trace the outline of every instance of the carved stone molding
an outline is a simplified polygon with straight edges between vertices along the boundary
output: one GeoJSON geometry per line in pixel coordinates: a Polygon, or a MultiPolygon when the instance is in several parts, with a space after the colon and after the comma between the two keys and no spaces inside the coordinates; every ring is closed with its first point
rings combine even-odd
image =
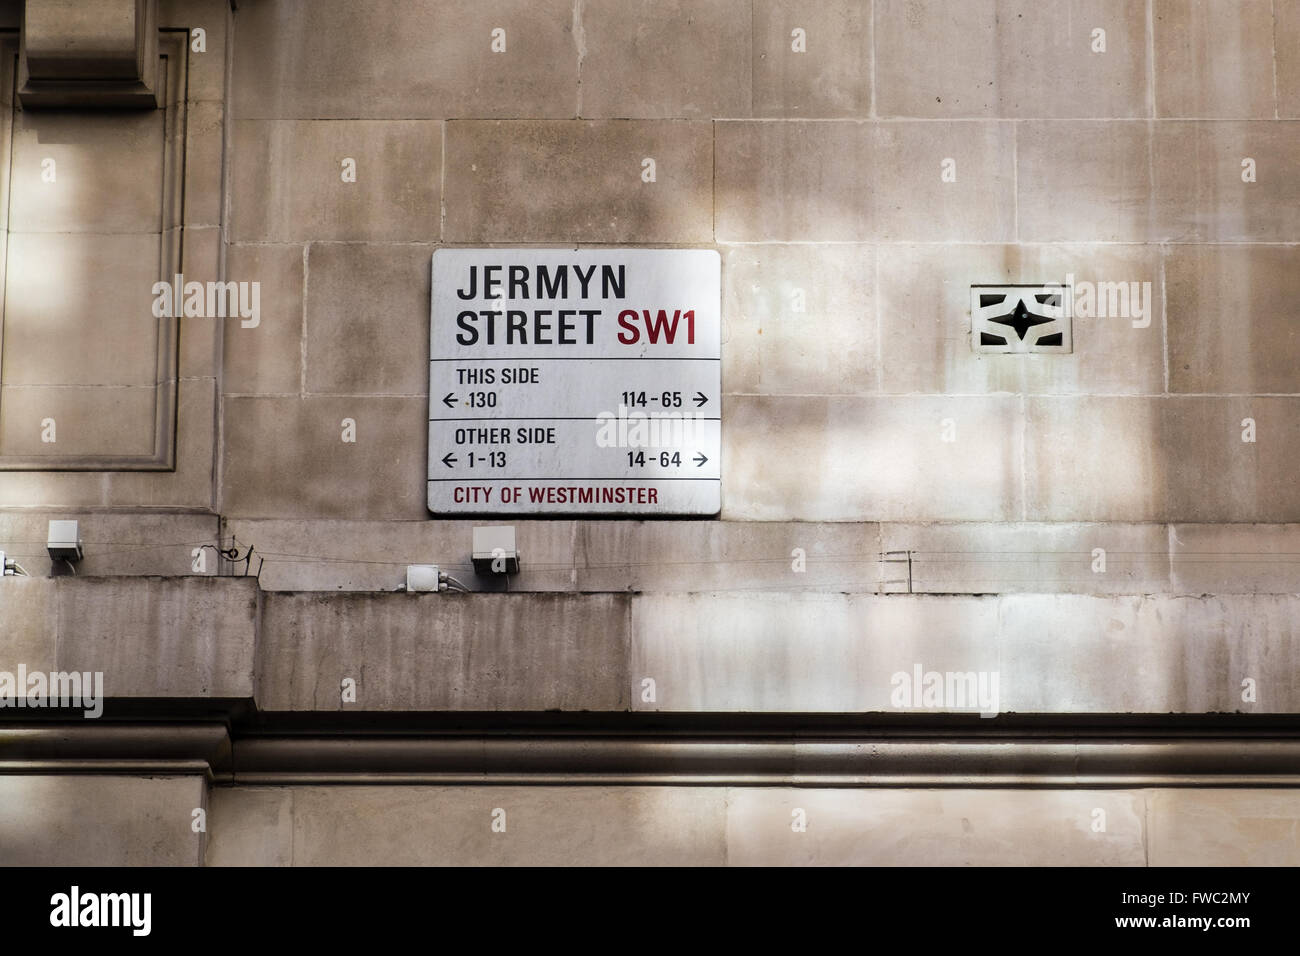
{"type": "Polygon", "coordinates": [[[162,101],[159,81],[157,0],[98,0],[92,4],[76,0],[25,0],[20,44],[18,97],[24,108],[157,108],[162,101]]]}

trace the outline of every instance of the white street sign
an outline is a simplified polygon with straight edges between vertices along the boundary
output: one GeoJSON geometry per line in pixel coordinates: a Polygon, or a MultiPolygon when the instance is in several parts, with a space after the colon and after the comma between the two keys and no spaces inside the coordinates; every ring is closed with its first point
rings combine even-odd
{"type": "Polygon", "coordinates": [[[720,511],[720,259],[713,250],[637,250],[439,249],[433,255],[432,276],[428,508],[437,514],[533,514],[712,515],[720,511]]]}

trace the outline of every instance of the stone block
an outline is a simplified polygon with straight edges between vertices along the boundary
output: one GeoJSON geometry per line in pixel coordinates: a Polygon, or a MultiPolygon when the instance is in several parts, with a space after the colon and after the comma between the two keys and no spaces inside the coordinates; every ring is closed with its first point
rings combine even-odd
{"type": "Polygon", "coordinates": [[[724,285],[723,386],[726,393],[787,394],[865,394],[875,391],[878,375],[875,294],[876,248],[866,245],[768,244],[731,246],[724,251],[724,285]]]}
{"type": "Polygon", "coordinates": [[[631,706],[636,710],[684,712],[898,712],[891,702],[893,675],[921,664],[925,670],[993,671],[998,668],[997,599],[989,597],[925,597],[759,592],[755,593],[649,594],[632,598],[631,687],[640,689],[647,678],[654,680],[655,700],[634,693],[631,706]],[[807,641],[807,622],[817,621],[817,640],[807,641]]]}
{"type": "Polygon", "coordinates": [[[129,456],[150,457],[155,451],[155,410],[158,394],[156,388],[145,386],[119,387],[89,386],[4,386],[0,391],[0,455],[28,456],[129,456]],[[46,421],[54,421],[54,442],[46,442],[46,421]]]}
{"type": "Polygon", "coordinates": [[[1014,117],[1019,119],[1148,116],[1147,91],[1146,19],[1144,6],[1120,0],[1056,0],[1028,3],[1018,0],[970,0],[956,4],[940,0],[879,0],[875,3],[876,109],[880,116],[939,117],[1014,117]],[[1105,30],[1105,52],[1094,52],[1097,28],[1105,30]]]}
{"type": "Polygon", "coordinates": [[[833,118],[867,117],[871,108],[872,34],[872,8],[851,0],[814,0],[805,3],[794,0],[759,0],[753,6],[753,112],[755,116],[833,118]]]}
{"type": "Polygon", "coordinates": [[[1159,117],[1220,118],[1274,117],[1274,76],[1272,50],[1275,35],[1272,0],[1155,0],[1153,5],[1155,105],[1159,117]]]}
{"type": "Polygon", "coordinates": [[[1168,512],[1169,520],[1197,522],[1289,522],[1300,514],[1300,482],[1296,482],[1293,451],[1300,443],[1300,397],[1231,398],[1179,397],[1167,402],[1163,451],[1169,491],[1168,512]],[[1242,441],[1249,427],[1247,419],[1254,421],[1255,442],[1242,441]]]}
{"type": "Polygon", "coordinates": [[[577,586],[580,591],[690,592],[771,590],[788,591],[810,590],[865,591],[874,590],[878,526],[874,524],[842,523],[695,521],[656,522],[656,521],[578,522],[575,558],[578,563],[577,586]]]}
{"type": "Polygon", "coordinates": [[[849,121],[791,122],[721,122],[716,127],[717,229],[719,240],[740,242],[910,240],[989,241],[1014,239],[1013,130],[1009,123],[870,123],[849,121]],[[956,162],[957,181],[943,182],[946,159],[956,162]]]}
{"type": "Polygon", "coordinates": [[[717,239],[726,242],[817,241],[868,241],[875,238],[874,194],[877,170],[873,148],[875,139],[871,124],[843,121],[839,122],[721,122],[715,124],[715,211],[717,239]]]}
{"type": "Polygon", "coordinates": [[[765,788],[734,788],[728,791],[727,834],[728,863],[737,866],[1143,866],[1145,861],[1145,797],[1141,791],[819,789],[765,788]],[[1095,808],[1105,811],[1106,831],[1092,832],[1095,808]],[[799,809],[807,829],[799,833],[791,829],[799,809]]]}
{"type": "Polygon", "coordinates": [[[188,379],[179,384],[176,463],[175,471],[126,471],[104,472],[74,471],[0,471],[0,499],[8,506],[38,507],[50,509],[183,509],[210,512],[213,507],[213,454],[215,427],[215,387],[212,379],[188,379]]]}
{"type": "Polygon", "coordinates": [[[14,232],[157,233],[163,226],[164,111],[93,112],[73,110],[21,110],[13,115],[9,227],[14,232]],[[48,181],[49,160],[53,160],[54,181],[48,181]]]}
{"type": "Polygon", "coordinates": [[[1021,412],[1018,398],[989,396],[971,397],[921,396],[891,398],[728,396],[724,406],[723,455],[723,517],[729,520],[802,521],[945,520],[1018,520],[1021,516],[1021,412]]]}
{"type": "Polygon", "coordinates": [[[685,243],[713,241],[713,134],[710,124],[698,122],[542,121],[481,122],[459,121],[447,123],[445,240],[455,242],[588,242],[685,243]],[[654,182],[642,180],[650,172],[643,160],[654,159],[654,182]]]}
{"type": "Polygon", "coordinates": [[[231,236],[235,240],[432,240],[439,233],[442,132],[439,122],[343,120],[333,122],[240,120],[233,123],[232,142],[233,155],[231,236]],[[355,160],[355,181],[344,181],[346,159],[355,160]]]}
{"type": "Polygon", "coordinates": [[[1274,0],[1274,41],[1277,84],[1277,115],[1283,118],[1300,118],[1300,0],[1274,0]]]}
{"type": "Polygon", "coordinates": [[[1180,242],[1292,242],[1300,232],[1300,163],[1300,123],[1271,121],[1173,122],[1155,123],[1152,147],[1156,197],[1155,228],[1158,236],[1180,242]]]}
{"type": "Polygon", "coordinates": [[[226,271],[228,281],[259,283],[259,323],[252,327],[243,327],[244,319],[238,316],[224,320],[223,346],[224,350],[223,387],[226,394],[299,393],[302,382],[303,315],[305,255],[303,246],[296,244],[233,244],[227,248],[226,271]]]}
{"type": "Polygon", "coordinates": [[[1182,245],[1169,247],[1165,261],[1168,301],[1169,382],[1172,392],[1209,393],[1300,393],[1300,331],[1289,311],[1278,304],[1300,300],[1300,249],[1292,245],[1182,245]]]}
{"type": "Polygon", "coordinates": [[[429,386],[428,345],[429,336],[430,264],[434,246],[419,244],[314,244],[309,247],[305,321],[306,390],[310,393],[335,392],[345,393],[427,395],[429,386]]]}
{"type": "Polygon", "coordinates": [[[1141,522],[1165,520],[1169,513],[1168,489],[1176,463],[1168,457],[1164,443],[1164,400],[1157,398],[1078,396],[1027,400],[1024,473],[1026,516],[1030,521],[1104,521],[1141,522]]]}
{"type": "Polygon", "coordinates": [[[1029,398],[1025,472],[1027,516],[1030,520],[1073,521],[1289,522],[1300,510],[1300,491],[1289,463],[1289,451],[1300,438],[1295,397],[1210,397],[1136,398],[1079,396],[1072,398],[1029,398]],[[1255,442],[1242,441],[1249,429],[1246,419],[1254,420],[1255,442]]]}
{"type": "Polygon", "coordinates": [[[204,866],[290,866],[293,862],[294,791],[288,788],[222,786],[211,788],[208,836],[204,866]]]}
{"type": "Polygon", "coordinates": [[[332,397],[306,398],[238,397],[225,399],[224,498],[223,513],[243,517],[289,517],[422,519],[426,517],[425,488],[427,480],[427,400],[365,397],[332,397]],[[355,442],[345,442],[346,418],[355,423],[355,442]]]}
{"type": "Polygon", "coordinates": [[[56,617],[57,607],[56,591],[57,583],[54,579],[36,576],[40,573],[35,560],[44,549],[42,543],[44,536],[26,541],[6,535],[6,540],[0,542],[0,550],[4,550],[7,558],[15,560],[29,573],[29,577],[14,575],[4,579],[5,597],[0,606],[0,670],[16,673],[19,665],[25,665],[28,672],[48,672],[56,669],[57,643],[56,617]]]}
{"type": "Polygon", "coordinates": [[[191,575],[180,579],[114,577],[92,578],[60,578],[57,594],[58,666],[60,670],[101,671],[104,675],[104,693],[110,698],[219,698],[252,699],[254,691],[254,638],[257,610],[256,580],[191,575]]]}
{"type": "Polygon", "coordinates": [[[602,866],[721,865],[726,862],[725,834],[726,790],[716,787],[526,787],[510,786],[426,787],[375,787],[340,786],[293,788],[293,865],[463,865],[602,866]],[[505,832],[493,832],[494,812],[504,810],[505,832]],[[424,836],[411,840],[412,831],[424,836]]]}
{"type": "MultiPolygon", "coordinates": [[[[912,551],[912,591],[939,593],[999,593],[1032,592],[1104,594],[1136,594],[1168,591],[1170,582],[1167,526],[1160,524],[1123,524],[1111,522],[1092,524],[992,524],[957,522],[946,524],[882,524],[880,551],[912,551]],[[1094,571],[1099,566],[1094,549],[1104,549],[1104,571],[1094,571]]],[[[900,583],[906,576],[906,564],[901,561],[887,565],[888,576],[900,583]]],[[[906,584],[896,583],[883,590],[903,591],[906,584]]]]}
{"type": "MultiPolygon", "coordinates": [[[[222,351],[222,332],[220,320],[204,316],[181,316],[176,319],[179,339],[179,378],[215,378],[218,373],[219,361],[222,351]]],[[[184,228],[180,240],[183,258],[181,269],[186,281],[210,282],[220,280],[220,258],[223,246],[220,226],[184,228]]],[[[164,234],[163,241],[167,248],[175,248],[175,230],[164,234]]]]}
{"type": "Polygon", "coordinates": [[[36,502],[48,505],[93,505],[114,507],[188,509],[211,513],[214,509],[214,457],[217,405],[215,380],[208,378],[182,380],[178,387],[175,464],[174,471],[110,473],[106,480],[103,474],[58,475],[56,483],[48,472],[41,475],[45,490],[34,497],[36,502]]]}
{"type": "Polygon", "coordinates": [[[1027,595],[1008,595],[1001,599],[1002,691],[1004,710],[1025,713],[1275,713],[1291,711],[1300,695],[1294,663],[1300,650],[1293,618],[1298,604],[1294,595],[1140,596],[1027,595]],[[1256,681],[1256,701],[1242,701],[1244,679],[1256,681]]]}
{"type": "Polygon", "coordinates": [[[1138,242],[1162,237],[1155,225],[1154,193],[1149,162],[1151,128],[1144,122],[1075,121],[1071,122],[1024,122],[1017,127],[1017,190],[1019,239],[1032,242],[1081,241],[1138,242]]]}
{"type": "Polygon", "coordinates": [[[7,866],[74,866],[78,867],[201,866],[204,834],[191,831],[192,810],[206,806],[206,782],[202,776],[57,775],[0,775],[0,862],[7,866]]]}
{"type": "Polygon", "coordinates": [[[940,242],[1013,240],[1016,236],[1015,157],[1016,130],[1012,123],[978,122],[884,122],[874,124],[873,167],[872,172],[875,230],[882,240],[940,242]],[[945,181],[945,173],[951,171],[956,181],[945,181]]]}
{"type": "MultiPolygon", "coordinates": [[[[1300,858],[1300,791],[1281,789],[1164,789],[1153,791],[1149,800],[1150,813],[1149,862],[1150,866],[1234,866],[1241,867],[1282,866],[1295,867],[1300,858]]],[[[1232,915],[1248,911],[1238,906],[1232,915]]]]}
{"type": "Polygon", "coordinates": [[[61,233],[57,234],[13,234],[9,235],[5,301],[3,369],[0,374],[5,385],[153,385],[157,380],[157,341],[159,320],[153,316],[153,284],[159,280],[159,235],[93,235],[61,233]]]}
{"type": "Polygon", "coordinates": [[[225,95],[225,78],[227,29],[230,13],[229,0],[158,0],[158,16],[161,29],[188,29],[191,35],[187,46],[186,85],[185,94],[190,104],[201,102],[223,102],[225,95]],[[196,27],[204,30],[203,51],[195,51],[193,31],[196,27]]]}
{"type": "Polygon", "coordinates": [[[287,118],[310,119],[504,117],[562,118],[576,115],[579,51],[574,35],[573,0],[417,0],[394,5],[384,0],[320,0],[313,4],[309,22],[293,0],[260,1],[236,10],[233,85],[234,110],[240,118],[287,118]],[[504,30],[505,50],[493,53],[493,30],[504,30]]]}
{"type": "Polygon", "coordinates": [[[578,9],[581,25],[580,116],[598,118],[704,118],[745,116],[749,114],[751,73],[751,5],[743,0],[585,0],[578,9]]]}
{"type": "Polygon", "coordinates": [[[626,678],[628,599],[613,595],[565,595],[337,594],[270,593],[264,597],[264,619],[260,637],[259,706],[266,711],[405,711],[626,710],[631,689],[626,678]],[[356,681],[356,703],[342,703],[340,689],[344,677],[356,681]]]}
{"type": "Polygon", "coordinates": [[[223,104],[211,102],[191,103],[186,111],[185,122],[186,152],[184,204],[184,221],[187,227],[202,225],[220,225],[222,221],[224,136],[225,134],[223,104]]]}
{"type": "Polygon", "coordinates": [[[1172,589],[1180,593],[1200,594],[1215,593],[1300,593],[1300,524],[1259,525],[1177,524],[1170,529],[1172,589]]]}

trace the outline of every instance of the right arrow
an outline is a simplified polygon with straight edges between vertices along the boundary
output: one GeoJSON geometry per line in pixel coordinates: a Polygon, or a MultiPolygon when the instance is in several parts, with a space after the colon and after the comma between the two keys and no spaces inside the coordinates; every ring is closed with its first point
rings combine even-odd
{"type": "Polygon", "coordinates": [[[696,395],[693,399],[697,405],[697,407],[701,407],[707,403],[707,399],[702,392],[697,391],[696,395]]]}
{"type": "Polygon", "coordinates": [[[691,460],[697,461],[697,467],[701,467],[701,466],[708,461],[707,457],[702,454],[704,453],[697,453],[697,457],[691,460]]]}

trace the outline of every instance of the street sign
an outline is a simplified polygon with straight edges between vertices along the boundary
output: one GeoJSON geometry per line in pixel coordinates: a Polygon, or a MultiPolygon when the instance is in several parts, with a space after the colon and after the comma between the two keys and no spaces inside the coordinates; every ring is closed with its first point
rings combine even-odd
{"type": "Polygon", "coordinates": [[[428,508],[438,514],[714,515],[720,511],[720,259],[714,250],[646,249],[555,250],[549,249],[437,249],[432,260],[428,508]]]}

